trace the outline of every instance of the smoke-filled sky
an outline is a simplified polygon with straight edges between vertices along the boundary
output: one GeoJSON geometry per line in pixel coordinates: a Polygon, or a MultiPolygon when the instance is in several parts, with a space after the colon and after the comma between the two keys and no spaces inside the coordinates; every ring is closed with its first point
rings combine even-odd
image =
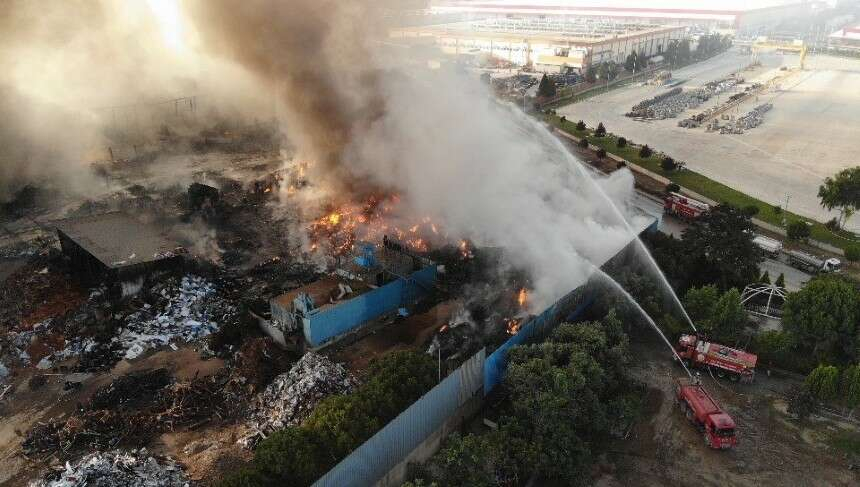
{"type": "Polygon", "coordinates": [[[408,210],[440,220],[451,234],[483,244],[505,247],[518,263],[533,271],[537,305],[546,305],[584,281],[592,265],[620,249],[631,236],[614,205],[623,206],[632,193],[632,178],[625,170],[596,184],[548,131],[512,107],[498,104],[477,77],[449,70],[421,70],[404,62],[410,51],[387,47],[385,20],[403,2],[318,0],[189,0],[28,2],[17,0],[7,3],[0,25],[0,77],[0,117],[7,122],[0,131],[6,149],[0,149],[0,190],[22,175],[77,175],[68,181],[87,191],[82,161],[87,149],[99,145],[106,119],[100,107],[203,93],[247,116],[277,114],[284,134],[295,145],[300,156],[312,162],[314,180],[339,199],[359,198],[363,192],[382,187],[399,192],[408,210]]]}

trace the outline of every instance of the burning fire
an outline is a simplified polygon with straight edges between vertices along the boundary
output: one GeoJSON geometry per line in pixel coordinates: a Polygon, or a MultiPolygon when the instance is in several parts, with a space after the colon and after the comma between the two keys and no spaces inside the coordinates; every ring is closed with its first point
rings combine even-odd
{"type": "Polygon", "coordinates": [[[460,255],[464,259],[470,259],[474,257],[470,244],[467,240],[461,240],[459,246],[460,255]]]}
{"type": "Polygon", "coordinates": [[[527,290],[525,288],[521,288],[518,294],[517,299],[518,304],[520,308],[524,308],[525,307],[527,302],[528,296],[527,290]]]}
{"type": "Polygon", "coordinates": [[[505,318],[504,323],[505,321],[506,330],[509,335],[515,335],[520,329],[522,325],[522,319],[512,318],[505,318]]]}
{"type": "Polygon", "coordinates": [[[430,250],[430,237],[440,234],[438,226],[429,216],[422,217],[421,222],[402,227],[392,222],[394,209],[399,202],[397,194],[390,196],[372,196],[361,204],[348,204],[329,209],[325,215],[312,222],[308,227],[312,251],[322,248],[330,250],[333,255],[344,255],[352,251],[356,242],[361,241],[378,242],[385,235],[397,240],[408,249],[419,252],[426,252],[430,250]]]}

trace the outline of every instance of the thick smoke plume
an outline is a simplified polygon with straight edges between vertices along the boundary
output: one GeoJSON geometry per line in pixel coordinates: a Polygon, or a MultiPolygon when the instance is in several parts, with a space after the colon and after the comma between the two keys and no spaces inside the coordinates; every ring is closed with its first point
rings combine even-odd
{"type": "Polygon", "coordinates": [[[90,170],[90,162],[132,153],[132,146],[142,147],[154,141],[161,126],[169,125],[176,131],[196,121],[174,116],[174,106],[158,104],[173,98],[195,96],[202,107],[197,121],[212,123],[215,108],[232,116],[273,117],[272,99],[246,71],[214,57],[200,55],[192,30],[178,23],[175,15],[181,15],[179,4],[171,0],[124,1],[102,0],[37,1],[4,0],[0,17],[0,181],[0,203],[6,200],[18,187],[32,183],[79,196],[94,197],[105,189],[90,170]]]}
{"type": "Polygon", "coordinates": [[[232,1],[222,0],[196,3],[192,16],[210,47],[225,54],[265,79],[279,91],[288,137],[295,140],[301,153],[311,158],[339,196],[355,194],[371,186],[397,190],[413,215],[433,215],[452,233],[482,244],[505,247],[515,262],[531,270],[537,287],[536,306],[546,305],[584,281],[594,266],[616,252],[632,237],[615,205],[625,206],[632,189],[632,177],[625,171],[596,183],[547,130],[512,108],[496,103],[478,79],[443,69],[432,71],[419,67],[408,49],[387,46],[384,16],[394,12],[376,2],[254,0],[239,7],[232,1]]]}

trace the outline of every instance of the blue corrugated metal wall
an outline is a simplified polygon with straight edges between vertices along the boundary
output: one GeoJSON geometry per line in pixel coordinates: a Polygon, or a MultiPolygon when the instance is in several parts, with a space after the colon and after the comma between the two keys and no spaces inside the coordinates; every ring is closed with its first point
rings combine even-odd
{"type": "Polygon", "coordinates": [[[405,279],[399,279],[330,308],[312,314],[304,319],[304,333],[307,340],[312,346],[319,346],[332,338],[347,332],[370,320],[376,318],[385,313],[393,311],[400,307],[413,302],[428,292],[435,283],[437,272],[436,265],[431,265],[414,273],[405,279]]]}
{"type": "Polygon", "coordinates": [[[456,411],[479,391],[486,356],[483,349],[474,356],[389,423],[316,482],[313,487],[369,487],[373,485],[399,463],[405,459],[409,454],[454,415],[456,411]]]}
{"type": "Polygon", "coordinates": [[[575,319],[592,304],[593,298],[588,291],[586,286],[581,286],[566,296],[524,325],[520,330],[497,349],[488,357],[484,369],[484,395],[489,394],[492,389],[502,381],[507,367],[507,352],[513,346],[523,344],[537,335],[542,334],[565,320],[571,321],[575,319]]]}

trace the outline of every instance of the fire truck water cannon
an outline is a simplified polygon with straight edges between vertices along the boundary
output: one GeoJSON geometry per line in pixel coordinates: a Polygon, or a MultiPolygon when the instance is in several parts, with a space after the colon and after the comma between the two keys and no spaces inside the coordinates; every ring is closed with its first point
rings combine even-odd
{"type": "Polygon", "coordinates": [[[709,447],[715,449],[729,449],[737,446],[736,424],[728,414],[722,410],[715,400],[703,387],[697,379],[691,380],[679,379],[677,383],[677,402],[684,411],[687,419],[697,427],[702,432],[705,444],[709,447]]]}
{"type": "Polygon", "coordinates": [[[672,192],[667,195],[664,200],[664,212],[686,220],[694,220],[700,217],[710,211],[710,205],[705,203],[685,196],[681,194],[672,192]]]}
{"type": "Polygon", "coordinates": [[[757,362],[757,355],[708,341],[701,336],[684,334],[679,339],[676,351],[679,358],[684,362],[687,367],[706,368],[721,378],[728,377],[732,380],[739,380],[746,383],[753,381],[757,362]]]}

